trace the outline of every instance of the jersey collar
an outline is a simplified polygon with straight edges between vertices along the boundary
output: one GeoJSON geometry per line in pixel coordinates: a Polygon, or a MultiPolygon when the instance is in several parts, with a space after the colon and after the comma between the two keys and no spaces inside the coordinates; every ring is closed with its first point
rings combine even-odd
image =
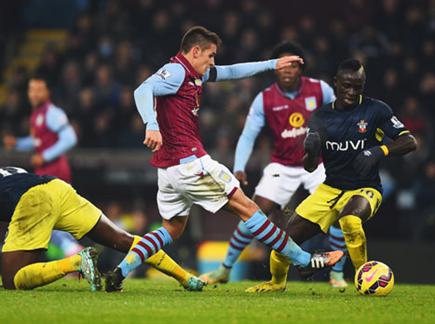
{"type": "MultiPolygon", "coordinates": [[[[354,107],[357,107],[359,105],[361,105],[363,101],[363,95],[360,95],[359,97],[358,104],[358,105],[354,107]]],[[[334,111],[335,109],[335,104],[336,100],[332,102],[332,106],[331,106],[334,111]]]]}
{"type": "Polygon", "coordinates": [[[277,89],[281,94],[283,96],[291,100],[293,100],[297,98],[300,94],[303,88],[306,81],[304,76],[301,76],[300,78],[300,82],[299,87],[297,90],[293,91],[285,91],[282,89],[280,87],[278,83],[279,82],[275,82],[275,85],[277,89]]]}
{"type": "Polygon", "coordinates": [[[42,110],[46,108],[50,105],[51,105],[51,101],[49,100],[48,100],[39,106],[35,108],[35,112],[36,111],[42,110]]]}
{"type": "Polygon", "coordinates": [[[170,60],[180,64],[191,74],[196,78],[200,79],[201,77],[201,75],[197,72],[195,70],[188,60],[185,57],[181,52],[179,52],[170,60]]]}

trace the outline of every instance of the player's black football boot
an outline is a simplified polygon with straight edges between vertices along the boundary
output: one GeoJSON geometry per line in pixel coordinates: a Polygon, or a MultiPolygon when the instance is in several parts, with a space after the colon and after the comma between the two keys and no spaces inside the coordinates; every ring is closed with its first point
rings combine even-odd
{"type": "Polygon", "coordinates": [[[118,292],[122,291],[122,283],[125,278],[122,276],[121,269],[117,267],[115,270],[110,272],[106,274],[105,279],[105,288],[106,292],[118,292]]]}

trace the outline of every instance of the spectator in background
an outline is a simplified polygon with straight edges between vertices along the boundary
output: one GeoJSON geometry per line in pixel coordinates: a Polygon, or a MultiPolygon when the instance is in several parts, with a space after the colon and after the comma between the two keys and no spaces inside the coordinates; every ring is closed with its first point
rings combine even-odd
{"type": "Polygon", "coordinates": [[[98,107],[108,110],[110,110],[107,108],[116,105],[119,99],[120,87],[117,82],[113,79],[112,74],[111,68],[106,64],[101,64],[97,69],[94,82],[95,85],[93,90],[95,95],[95,100],[98,107]]]}

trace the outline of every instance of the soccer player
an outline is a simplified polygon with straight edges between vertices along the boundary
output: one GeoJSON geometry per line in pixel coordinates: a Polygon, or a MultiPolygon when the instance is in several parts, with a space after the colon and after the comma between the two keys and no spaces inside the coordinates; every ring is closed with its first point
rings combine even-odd
{"type": "MultiPolygon", "coordinates": [[[[80,271],[89,282],[93,291],[101,289],[101,282],[100,275],[96,267],[97,252],[92,248],[86,248],[77,254],[63,259],[49,262],[38,262],[42,251],[47,248],[51,233],[54,228],[69,232],[77,239],[86,236],[98,243],[125,253],[141,238],[134,237],[115,225],[95,206],[75,192],[73,188],[65,182],[52,176],[44,176],[28,173],[23,169],[15,167],[0,168],[0,221],[9,223],[7,236],[2,249],[2,266],[1,273],[4,289],[30,289],[48,284],[70,273],[80,271]]],[[[159,270],[175,278],[188,290],[202,290],[205,283],[184,270],[173,261],[170,257],[161,250],[146,262],[159,270]]]]}
{"type": "Polygon", "coordinates": [[[154,153],[150,163],[158,169],[158,189],[157,199],[159,211],[163,219],[163,226],[157,230],[145,235],[106,280],[106,291],[115,291],[120,289],[124,278],[146,259],[177,238],[183,233],[192,204],[196,204],[214,213],[224,207],[242,219],[255,238],[275,249],[298,265],[319,268],[335,264],[344,254],[340,251],[312,255],[304,251],[283,231],[270,222],[255,203],[244,195],[243,191],[239,189],[239,182],[226,167],[211,159],[204,149],[199,134],[198,116],[200,108],[200,99],[204,82],[209,82],[245,78],[264,71],[284,68],[295,62],[303,63],[302,58],[295,56],[288,56],[268,61],[221,66],[214,66],[214,58],[221,42],[218,35],[200,26],[196,26],[187,31],[182,40],[179,53],[140,86],[134,93],[136,104],[144,122],[147,126],[144,142],[154,153]]]}
{"type": "MultiPolygon", "coordinates": [[[[52,175],[71,184],[71,170],[65,153],[75,146],[77,142],[77,136],[64,111],[51,102],[51,98],[50,87],[47,80],[41,75],[34,75],[29,79],[28,88],[28,98],[32,108],[32,113],[30,119],[30,136],[17,138],[11,135],[6,135],[3,140],[6,149],[15,149],[21,151],[36,151],[31,158],[31,163],[34,168],[35,173],[41,175],[52,175]]],[[[67,233],[54,231],[52,235],[52,243],[60,247],[66,256],[75,254],[83,247],[67,233]]]]}
{"type": "Polygon", "coordinates": [[[21,151],[30,151],[35,149],[36,153],[32,155],[31,160],[35,173],[41,175],[50,175],[55,176],[71,184],[71,170],[65,153],[77,144],[77,140],[76,133],[70,124],[64,111],[52,103],[50,99],[50,89],[46,79],[42,76],[37,75],[30,78],[28,85],[28,97],[33,110],[30,119],[31,136],[17,138],[11,135],[5,135],[4,140],[5,148],[14,148],[21,151]]]}
{"type": "MultiPolygon", "coordinates": [[[[314,111],[320,106],[332,102],[335,98],[333,89],[323,81],[306,77],[302,75],[306,62],[303,51],[297,44],[286,41],[275,46],[272,54],[272,58],[296,55],[302,58],[305,64],[295,62],[291,65],[275,72],[277,81],[257,95],[252,104],[241,136],[236,147],[234,171],[235,177],[244,185],[248,184],[245,168],[253,149],[256,138],[263,127],[267,124],[272,132],[275,145],[270,164],[264,169],[263,175],[255,190],[253,200],[265,214],[269,214],[279,208],[284,209],[299,186],[303,185],[311,194],[325,179],[325,172],[322,162],[312,174],[303,169],[303,157],[304,153],[303,144],[307,130],[308,121],[314,111]]],[[[231,269],[246,246],[251,242],[253,237],[242,220],[232,235],[225,260],[219,268],[199,277],[209,284],[222,283],[228,282],[231,269]]],[[[340,287],[347,286],[343,276],[343,268],[346,257],[343,257],[331,270],[330,281],[333,286],[340,287]]],[[[263,291],[276,291],[285,290],[286,280],[281,280],[263,291]]],[[[341,229],[333,228],[335,240],[343,239],[341,229]]],[[[271,253],[270,266],[274,267],[275,252],[271,253]]],[[[281,227],[286,225],[285,219],[281,219],[281,227]]],[[[274,221],[279,224],[279,219],[274,221]]]]}
{"type": "MultiPolygon", "coordinates": [[[[338,220],[343,232],[350,259],[356,269],[367,261],[366,239],[362,224],[374,216],[382,200],[382,189],[378,170],[380,162],[390,156],[402,156],[416,149],[416,140],[393,113],[391,108],[382,101],[363,96],[366,77],[364,68],[358,60],[350,59],[342,62],[339,66],[334,81],[337,99],[333,102],[318,109],[309,122],[309,130],[304,143],[305,152],[304,159],[304,168],[311,173],[316,169],[320,159],[323,159],[326,171],[326,179],[317,189],[298,206],[289,221],[287,230],[296,243],[300,244],[318,233],[327,232],[328,228],[338,220]],[[385,135],[391,140],[386,144],[381,144],[385,135]]],[[[272,283],[287,275],[290,262],[284,255],[276,254],[276,265],[272,270],[272,283]]],[[[260,291],[270,285],[270,281],[251,288],[260,291]]]]}

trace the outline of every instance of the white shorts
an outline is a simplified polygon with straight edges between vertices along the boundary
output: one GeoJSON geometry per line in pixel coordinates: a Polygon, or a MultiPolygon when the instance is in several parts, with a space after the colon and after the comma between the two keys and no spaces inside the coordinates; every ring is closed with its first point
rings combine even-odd
{"type": "Polygon", "coordinates": [[[159,211],[162,217],[168,220],[176,216],[188,216],[191,208],[192,204],[196,204],[213,213],[217,212],[220,209],[228,202],[229,198],[240,186],[239,182],[225,166],[212,159],[207,155],[190,162],[170,167],[165,169],[161,168],[158,169],[158,189],[157,200],[159,211]]]}
{"type": "Polygon", "coordinates": [[[263,171],[263,175],[255,190],[255,195],[268,199],[281,206],[282,210],[286,206],[297,189],[301,185],[311,193],[325,180],[325,170],[323,164],[320,164],[314,172],[310,173],[306,171],[303,167],[295,167],[287,166],[277,163],[269,163],[263,171]]]}

